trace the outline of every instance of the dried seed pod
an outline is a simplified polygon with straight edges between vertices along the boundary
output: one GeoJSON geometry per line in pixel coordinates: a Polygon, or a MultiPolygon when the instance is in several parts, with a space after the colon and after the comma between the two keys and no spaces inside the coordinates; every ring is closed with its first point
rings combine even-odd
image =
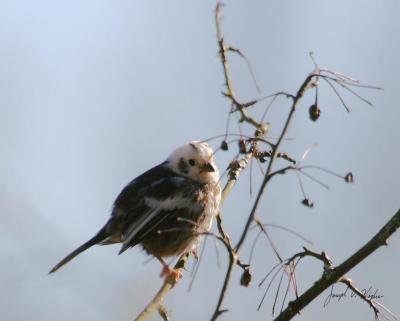
{"type": "Polygon", "coordinates": [[[306,206],[310,208],[313,208],[314,204],[310,199],[306,198],[304,198],[301,203],[306,206]]]}
{"type": "Polygon", "coordinates": [[[267,151],[262,151],[264,152],[259,152],[256,156],[258,160],[262,163],[265,163],[267,160],[267,158],[270,158],[272,153],[273,152],[267,151]]]}
{"type": "Polygon", "coordinates": [[[238,160],[234,160],[229,164],[228,168],[229,172],[228,171],[229,179],[234,180],[236,180],[238,176],[238,170],[239,170],[241,166],[240,167],[240,162],[238,160]]]}
{"type": "Polygon", "coordinates": [[[239,153],[244,154],[248,153],[247,152],[246,143],[244,139],[239,139],[238,143],[239,149],[239,153]]]}
{"type": "Polygon", "coordinates": [[[250,285],[252,278],[252,276],[250,272],[249,268],[245,268],[243,272],[240,281],[240,285],[246,287],[248,287],[250,285]]]}
{"type": "Polygon", "coordinates": [[[312,121],[317,121],[320,116],[321,112],[321,111],[317,104],[314,104],[310,106],[309,111],[309,116],[312,121]]]}
{"type": "Polygon", "coordinates": [[[267,160],[265,155],[263,154],[265,153],[259,153],[261,154],[257,155],[257,159],[262,163],[265,163],[266,161],[267,160]]]}
{"type": "Polygon", "coordinates": [[[290,156],[286,153],[278,153],[277,156],[278,158],[282,158],[290,162],[295,165],[296,164],[296,160],[290,156]]]}
{"type": "Polygon", "coordinates": [[[226,151],[228,150],[228,144],[226,140],[224,140],[222,141],[220,146],[221,150],[226,151]]]}
{"type": "Polygon", "coordinates": [[[344,178],[347,184],[348,183],[353,183],[354,181],[353,174],[350,172],[346,174],[344,178]]]}

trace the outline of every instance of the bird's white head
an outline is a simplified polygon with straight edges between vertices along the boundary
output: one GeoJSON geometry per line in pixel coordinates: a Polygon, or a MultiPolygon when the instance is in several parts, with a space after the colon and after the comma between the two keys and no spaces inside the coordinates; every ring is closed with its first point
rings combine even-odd
{"type": "Polygon", "coordinates": [[[190,178],[201,183],[212,183],[216,184],[219,180],[219,172],[214,162],[212,149],[206,142],[192,141],[182,146],[181,146],[174,150],[167,160],[168,162],[168,166],[175,172],[179,174],[190,178]]]}

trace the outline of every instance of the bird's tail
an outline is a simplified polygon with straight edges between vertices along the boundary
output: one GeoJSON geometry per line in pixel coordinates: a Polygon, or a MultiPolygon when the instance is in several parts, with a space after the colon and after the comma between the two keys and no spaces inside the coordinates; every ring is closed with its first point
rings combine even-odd
{"type": "Polygon", "coordinates": [[[94,245],[99,243],[106,239],[109,235],[110,234],[106,232],[106,226],[105,226],[92,238],[82,245],[69,254],[50,270],[49,274],[54,272],[67,263],[82,252],[86,250],[94,245]]]}

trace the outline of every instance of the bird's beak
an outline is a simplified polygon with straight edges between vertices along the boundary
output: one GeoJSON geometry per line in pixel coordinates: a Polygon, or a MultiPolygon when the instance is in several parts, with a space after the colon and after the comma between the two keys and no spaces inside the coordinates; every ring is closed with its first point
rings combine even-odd
{"type": "Polygon", "coordinates": [[[205,163],[201,165],[201,172],[215,172],[215,170],[213,166],[209,163],[205,163]]]}

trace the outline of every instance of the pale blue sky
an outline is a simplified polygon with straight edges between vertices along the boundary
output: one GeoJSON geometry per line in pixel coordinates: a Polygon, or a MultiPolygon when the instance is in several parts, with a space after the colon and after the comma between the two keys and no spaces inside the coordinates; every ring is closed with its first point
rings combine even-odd
{"type": "MultiPolygon", "coordinates": [[[[99,1],[36,1],[0,0],[0,145],[0,219],[0,280],[3,291],[0,302],[1,320],[98,320],[132,320],[161,284],[159,263],[154,261],[144,265],[148,258],[137,248],[118,256],[118,246],[96,247],[85,253],[54,275],[48,276],[47,272],[59,259],[93,235],[105,222],[114,199],[125,184],[150,167],[164,160],[175,147],[189,140],[200,139],[223,133],[229,104],[220,94],[223,89],[223,75],[217,55],[214,18],[215,1],[99,1]]],[[[319,64],[386,88],[382,92],[362,91],[363,95],[374,102],[374,109],[344,94],[353,110],[349,115],[326,85],[320,89],[321,117],[317,123],[309,122],[307,109],[314,99],[310,94],[304,98],[289,133],[294,140],[285,143],[284,150],[298,158],[311,144],[318,144],[304,162],[325,167],[340,173],[354,172],[355,184],[349,185],[323,174],[316,175],[331,187],[329,192],[305,179],[306,192],[316,205],[312,210],[300,205],[302,197],[295,175],[289,175],[275,179],[266,192],[257,215],[265,222],[281,224],[294,229],[313,241],[314,250],[326,250],[337,265],[371,237],[399,207],[399,172],[397,168],[400,138],[398,97],[400,6],[399,1],[334,1],[300,0],[292,1],[226,1],[223,25],[227,42],[245,51],[253,66],[263,95],[280,90],[294,92],[313,68],[308,52],[312,50],[319,64]]],[[[166,300],[174,320],[208,320],[212,314],[222,282],[226,260],[221,246],[222,268],[217,266],[213,242],[209,241],[205,258],[192,291],[186,292],[190,277],[189,272],[166,300]]],[[[258,243],[254,261],[254,281],[250,289],[238,287],[240,273],[235,274],[225,305],[231,311],[220,320],[270,320],[272,293],[259,313],[256,308],[265,288],[258,289],[257,284],[277,261],[264,239],[258,243]]],[[[360,288],[372,286],[385,296],[381,301],[399,316],[398,298],[400,235],[394,235],[388,248],[379,250],[349,274],[360,288]]],[[[348,299],[322,307],[325,294],[302,312],[297,320],[373,319],[372,311],[358,299],[348,299]]],[[[228,230],[236,241],[254,199],[248,196],[249,172],[243,176],[222,210],[228,230]]],[[[258,96],[245,65],[239,58],[231,57],[236,91],[243,101],[258,96]]],[[[304,242],[282,231],[270,230],[284,258],[300,250],[304,242]]],[[[298,272],[300,291],[305,290],[321,273],[321,264],[306,260],[298,272]]],[[[272,138],[278,134],[288,102],[279,99],[270,114],[272,138]]],[[[217,162],[222,170],[232,155],[218,153],[217,162]]],[[[257,106],[256,115],[263,114],[264,103],[257,106]]],[[[248,238],[249,247],[255,234],[248,238]]]]}

